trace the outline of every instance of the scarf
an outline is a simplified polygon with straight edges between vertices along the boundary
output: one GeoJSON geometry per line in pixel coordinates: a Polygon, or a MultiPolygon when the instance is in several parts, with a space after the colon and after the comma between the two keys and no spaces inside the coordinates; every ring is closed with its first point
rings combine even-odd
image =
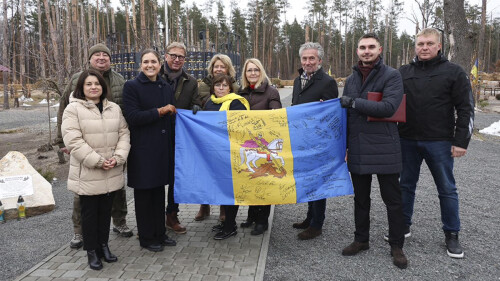
{"type": "Polygon", "coordinates": [[[248,101],[244,98],[234,93],[231,93],[219,98],[218,99],[215,95],[211,95],[211,101],[216,104],[220,104],[222,103],[221,107],[218,111],[228,111],[230,107],[231,102],[234,100],[238,100],[244,105],[247,110],[251,109],[250,108],[248,101]]]}
{"type": "Polygon", "coordinates": [[[378,57],[372,64],[365,66],[363,65],[361,61],[358,61],[358,67],[362,75],[362,83],[364,83],[376,64],[377,64],[380,59],[380,57],[378,57]]]}
{"type": "Polygon", "coordinates": [[[166,62],[164,64],[165,73],[167,77],[170,82],[173,82],[174,88],[175,90],[177,87],[178,78],[182,75],[182,67],[179,71],[175,72],[171,70],[166,62]]]}

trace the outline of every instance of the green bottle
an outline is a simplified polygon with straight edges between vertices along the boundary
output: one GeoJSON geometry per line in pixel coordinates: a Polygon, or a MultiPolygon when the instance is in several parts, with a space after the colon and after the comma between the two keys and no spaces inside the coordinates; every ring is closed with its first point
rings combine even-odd
{"type": "Polygon", "coordinates": [[[17,204],[18,214],[18,218],[19,220],[24,219],[26,218],[25,207],[25,203],[23,197],[20,195],[18,198],[17,204]]]}
{"type": "Polygon", "coordinates": [[[3,223],[5,223],[4,208],[0,200],[0,224],[3,223]]]}

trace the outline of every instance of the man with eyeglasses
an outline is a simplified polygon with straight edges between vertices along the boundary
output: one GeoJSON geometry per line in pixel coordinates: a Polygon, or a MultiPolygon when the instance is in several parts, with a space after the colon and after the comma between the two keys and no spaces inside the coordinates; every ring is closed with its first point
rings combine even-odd
{"type": "MultiPolygon", "coordinates": [[[[302,67],[299,71],[299,76],[294,80],[294,84],[292,98],[292,106],[305,103],[319,101],[324,101],[338,97],[338,89],[336,81],[331,77],[321,68],[322,58],[324,54],[324,50],[320,44],[315,42],[307,42],[298,49],[302,67]]],[[[308,202],[308,210],[306,219],[302,222],[293,224],[293,228],[305,230],[298,234],[299,240],[307,240],[312,239],[322,234],[322,228],[325,217],[326,205],[326,198],[314,201],[308,202]]]]}
{"type": "MultiPolygon", "coordinates": [[[[161,78],[171,85],[175,92],[174,97],[175,97],[174,104],[176,108],[185,109],[191,109],[195,115],[201,108],[201,99],[198,92],[198,83],[196,79],[186,73],[183,69],[186,57],[186,46],[180,42],[174,42],[167,46],[165,56],[165,64],[161,67],[160,74],[161,78]]],[[[178,217],[179,207],[178,209],[179,204],[175,203],[174,198],[174,186],[169,186],[168,195],[168,202],[166,210],[166,214],[167,218],[166,223],[167,228],[171,229],[178,234],[183,234],[187,232],[186,228],[180,224],[178,217]]]]}

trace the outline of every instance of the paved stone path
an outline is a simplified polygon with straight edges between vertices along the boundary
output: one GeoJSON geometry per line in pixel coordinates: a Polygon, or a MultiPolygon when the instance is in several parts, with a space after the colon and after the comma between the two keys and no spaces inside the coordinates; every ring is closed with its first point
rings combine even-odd
{"type": "MultiPolygon", "coordinates": [[[[178,242],[176,247],[165,247],[165,251],[155,253],[141,248],[135,235],[129,238],[120,237],[111,231],[109,242],[110,250],[119,258],[117,263],[107,263],[103,261],[104,269],[97,271],[88,268],[86,253],[81,247],[79,250],[71,249],[68,244],[59,249],[16,279],[25,281],[68,280],[104,281],[109,280],[198,280],[237,281],[263,280],[270,235],[272,224],[273,208],[269,219],[271,223],[268,231],[264,235],[250,236],[251,229],[238,228],[238,234],[225,240],[217,241],[213,239],[214,233],[210,230],[217,222],[219,211],[219,206],[211,206],[211,216],[206,220],[198,222],[193,219],[199,209],[199,205],[180,205],[179,218],[183,225],[187,227],[187,233],[178,235],[169,230],[167,234],[178,242]]],[[[130,199],[128,206],[127,224],[137,234],[134,203],[130,199]]],[[[248,207],[242,206],[239,210],[237,221],[238,226],[245,218],[248,207]]]]}

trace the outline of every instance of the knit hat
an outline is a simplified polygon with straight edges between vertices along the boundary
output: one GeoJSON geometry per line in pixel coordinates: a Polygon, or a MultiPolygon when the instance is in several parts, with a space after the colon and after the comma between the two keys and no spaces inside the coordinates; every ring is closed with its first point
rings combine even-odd
{"type": "Polygon", "coordinates": [[[99,44],[96,44],[89,49],[89,61],[90,59],[94,53],[99,52],[103,52],[107,53],[109,57],[111,57],[111,53],[108,47],[105,45],[101,43],[97,43],[99,44]]]}

